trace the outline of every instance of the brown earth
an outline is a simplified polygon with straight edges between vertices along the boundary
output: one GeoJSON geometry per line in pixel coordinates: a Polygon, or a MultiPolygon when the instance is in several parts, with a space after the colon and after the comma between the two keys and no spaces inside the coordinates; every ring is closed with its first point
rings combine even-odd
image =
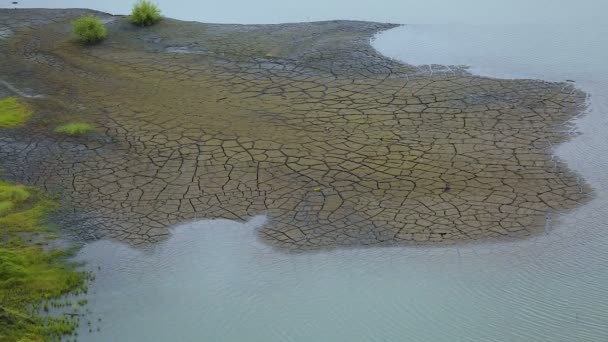
{"type": "Polygon", "coordinates": [[[96,13],[108,21],[109,38],[97,46],[83,46],[70,35],[70,20],[88,10],[0,10],[0,96],[18,95],[35,110],[35,118],[23,129],[0,131],[0,164],[8,177],[58,193],[71,212],[63,212],[59,223],[72,227],[81,238],[109,237],[137,244],[157,241],[167,236],[169,226],[197,218],[222,218],[244,220],[254,215],[267,214],[270,221],[259,233],[266,242],[287,250],[304,250],[342,246],[449,243],[498,238],[520,238],[543,232],[547,213],[578,207],[588,196],[591,190],[551,154],[552,145],[566,140],[572,127],[567,122],[584,109],[585,95],[568,84],[526,80],[505,80],[477,77],[455,68],[417,68],[389,60],[378,53],[368,44],[371,36],[396,25],[347,21],[270,25],[227,25],[192,23],[166,19],[152,28],[134,28],[125,18],[96,13]],[[53,133],[55,126],[71,120],[90,122],[98,128],[95,134],[74,138],[53,133]]]}

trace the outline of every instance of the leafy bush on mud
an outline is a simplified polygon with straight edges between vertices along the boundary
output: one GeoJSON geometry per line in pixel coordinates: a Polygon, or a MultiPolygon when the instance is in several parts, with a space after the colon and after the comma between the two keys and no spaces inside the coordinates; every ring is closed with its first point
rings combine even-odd
{"type": "Polygon", "coordinates": [[[156,23],[161,20],[161,12],[159,8],[154,4],[148,0],[141,0],[134,5],[130,18],[131,22],[136,25],[141,26],[150,26],[156,23]]]}
{"type": "Polygon", "coordinates": [[[73,21],[72,25],[73,31],[79,38],[82,41],[89,44],[96,43],[104,39],[107,35],[107,30],[105,26],[98,17],[91,15],[86,15],[73,21]]]}

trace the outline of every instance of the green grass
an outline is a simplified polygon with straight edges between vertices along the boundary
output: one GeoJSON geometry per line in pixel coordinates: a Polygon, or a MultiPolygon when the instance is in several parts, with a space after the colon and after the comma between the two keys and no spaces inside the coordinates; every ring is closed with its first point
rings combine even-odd
{"type": "Polygon", "coordinates": [[[58,249],[46,250],[43,246],[26,244],[23,239],[33,234],[44,233],[50,230],[43,224],[47,214],[56,207],[55,203],[47,199],[33,188],[8,183],[0,181],[0,341],[53,341],[73,332],[77,326],[79,320],[69,316],[60,317],[42,316],[38,314],[39,308],[48,311],[48,302],[69,293],[86,292],[86,275],[75,270],[73,266],[65,262],[70,253],[58,249]]]}
{"type": "Polygon", "coordinates": [[[11,128],[23,125],[27,121],[31,115],[31,111],[25,106],[18,101],[16,97],[9,97],[0,100],[0,128],[11,128]]]}
{"type": "Polygon", "coordinates": [[[12,201],[0,201],[0,216],[3,216],[8,214],[14,210],[14,205],[12,201]]]}
{"type": "MultiPolygon", "coordinates": [[[[26,187],[7,183],[0,181],[0,241],[4,240],[15,234],[22,233],[27,233],[44,232],[46,229],[43,224],[43,220],[48,213],[56,208],[56,203],[42,197],[26,187]]],[[[0,242],[0,248],[2,243],[0,242]]]]}
{"type": "Polygon", "coordinates": [[[18,202],[18,203],[23,202],[29,199],[31,195],[30,191],[26,187],[22,186],[9,184],[4,182],[0,181],[0,200],[8,200],[18,202]]]}
{"type": "Polygon", "coordinates": [[[73,33],[82,41],[88,44],[96,43],[106,38],[107,34],[107,30],[105,26],[98,17],[91,15],[85,15],[73,21],[72,24],[73,33]]]}
{"type": "Polygon", "coordinates": [[[154,4],[148,0],[141,0],[134,5],[130,18],[130,21],[134,24],[140,26],[150,26],[156,23],[161,20],[161,12],[159,8],[154,4]]]}
{"type": "Polygon", "coordinates": [[[90,132],[94,130],[92,126],[86,123],[69,123],[58,127],[55,131],[58,133],[65,134],[71,136],[77,136],[85,134],[90,132]]]}
{"type": "Polygon", "coordinates": [[[83,280],[82,275],[74,271],[67,265],[61,262],[67,255],[65,251],[55,250],[48,252],[43,251],[42,247],[36,246],[24,247],[18,248],[0,248],[0,294],[0,301],[3,307],[16,308],[22,308],[34,303],[51,298],[55,298],[67,293],[81,285],[83,280]]]}

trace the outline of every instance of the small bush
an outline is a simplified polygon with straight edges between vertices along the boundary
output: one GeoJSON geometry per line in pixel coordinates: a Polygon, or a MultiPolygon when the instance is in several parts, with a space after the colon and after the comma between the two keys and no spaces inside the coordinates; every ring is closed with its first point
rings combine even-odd
{"type": "Polygon", "coordinates": [[[70,123],[63,125],[56,128],[55,132],[68,135],[71,136],[77,136],[85,134],[90,132],[93,131],[93,127],[90,125],[86,123],[70,123]]]}
{"type": "Polygon", "coordinates": [[[148,0],[141,0],[134,5],[130,18],[131,22],[136,25],[141,26],[150,26],[161,20],[161,12],[159,8],[154,4],[148,0]]]}
{"type": "Polygon", "coordinates": [[[72,25],[74,34],[78,36],[80,40],[86,43],[94,43],[98,42],[102,40],[107,36],[107,32],[106,28],[99,18],[92,15],[86,15],[73,21],[72,25]]]}

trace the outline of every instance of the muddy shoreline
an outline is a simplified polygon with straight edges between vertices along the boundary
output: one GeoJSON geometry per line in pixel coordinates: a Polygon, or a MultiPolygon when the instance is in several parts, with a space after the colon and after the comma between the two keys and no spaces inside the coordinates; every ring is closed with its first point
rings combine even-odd
{"type": "Polygon", "coordinates": [[[551,147],[568,139],[571,119],[585,110],[585,95],[569,84],[527,80],[502,80],[474,76],[457,69],[420,69],[388,59],[369,46],[372,35],[397,25],[350,21],[268,25],[207,24],[166,19],[150,29],[134,28],[122,17],[84,10],[0,10],[0,79],[11,86],[0,85],[0,96],[44,95],[22,99],[34,109],[35,117],[26,128],[0,131],[0,165],[8,178],[60,194],[68,210],[56,219],[80,239],[112,238],[138,245],[165,239],[169,226],[200,218],[245,219],[265,213],[271,222],[259,232],[261,239],[283,250],[310,250],[336,247],[458,243],[530,237],[543,231],[547,214],[577,208],[588,199],[592,190],[565,165],[552,159],[551,147]],[[83,47],[70,36],[70,20],[89,11],[106,20],[110,37],[98,46],[83,47]],[[78,118],[96,126],[96,133],[78,138],[59,136],[52,131],[57,124],[78,118]]]}

